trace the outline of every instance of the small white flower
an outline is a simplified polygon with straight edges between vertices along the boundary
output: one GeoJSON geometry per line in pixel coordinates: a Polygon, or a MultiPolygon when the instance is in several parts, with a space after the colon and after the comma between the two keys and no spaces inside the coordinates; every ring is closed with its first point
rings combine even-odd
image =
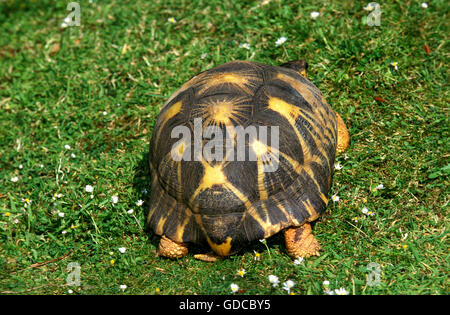
{"type": "Polygon", "coordinates": [[[428,4],[426,2],[422,2],[424,3],[421,3],[421,7],[425,9],[428,8],[428,4]]]}
{"type": "Polygon", "coordinates": [[[358,221],[358,217],[355,217],[351,220],[354,221],[356,224],[358,221]]]}
{"type": "Polygon", "coordinates": [[[269,282],[273,285],[271,286],[276,287],[279,283],[279,278],[277,276],[273,275],[269,275],[269,278],[268,276],[269,282]]]}
{"type": "Polygon", "coordinates": [[[17,167],[20,169],[24,168],[23,167],[23,165],[21,164],[17,167]]]}
{"type": "Polygon", "coordinates": [[[142,206],[144,202],[144,201],[140,199],[140,201],[139,199],[136,203],[137,206],[142,206]]]}
{"type": "Polygon", "coordinates": [[[121,247],[117,249],[120,251],[118,252],[125,253],[126,252],[126,248],[125,247],[121,247]]]}
{"type": "Polygon", "coordinates": [[[268,243],[267,242],[266,239],[260,239],[259,241],[264,244],[268,243]]]}
{"type": "Polygon", "coordinates": [[[349,157],[345,152],[344,157],[344,158],[346,161],[349,157]]]}
{"type": "Polygon", "coordinates": [[[58,215],[59,217],[63,218],[65,215],[65,213],[63,212],[59,212],[58,215]]]}
{"type": "Polygon", "coordinates": [[[116,106],[120,107],[122,105],[119,103],[117,103],[116,106]]]}
{"type": "Polygon", "coordinates": [[[380,185],[377,185],[376,189],[378,190],[382,189],[386,189],[385,188],[383,184],[378,184],[380,185]]]}
{"type": "Polygon", "coordinates": [[[108,113],[105,111],[103,111],[104,112],[102,113],[105,117],[108,113]]]}
{"type": "Polygon", "coordinates": [[[93,192],[94,188],[94,187],[90,185],[86,185],[85,187],[85,191],[91,193],[93,192]]]}
{"type": "Polygon", "coordinates": [[[144,194],[147,194],[148,192],[149,191],[145,188],[140,191],[144,194]]]}
{"type": "Polygon", "coordinates": [[[246,273],[245,269],[240,269],[242,270],[238,270],[237,273],[238,276],[244,277],[244,276],[246,273]]]}
{"type": "Polygon", "coordinates": [[[17,219],[16,218],[13,222],[16,224],[18,224],[20,221],[17,219]]]}
{"type": "Polygon", "coordinates": [[[287,38],[283,36],[283,37],[278,38],[275,44],[277,46],[279,46],[286,42],[287,38]]]}
{"type": "Polygon", "coordinates": [[[325,292],[324,293],[328,295],[333,295],[336,293],[334,291],[327,289],[323,291],[325,292]]]}
{"type": "Polygon", "coordinates": [[[45,166],[42,164],[40,164],[40,168],[43,168],[45,166]]]}
{"type": "Polygon", "coordinates": [[[77,156],[73,153],[71,153],[71,157],[74,158],[77,156]]]}
{"type": "Polygon", "coordinates": [[[368,214],[368,210],[367,207],[363,207],[361,211],[362,211],[362,213],[367,215],[368,214]]]}
{"type": "Polygon", "coordinates": [[[304,260],[304,258],[302,257],[298,257],[298,258],[294,260],[294,264],[298,265],[302,263],[304,260]]]}
{"type": "Polygon", "coordinates": [[[310,15],[312,19],[317,19],[315,18],[319,17],[320,13],[316,11],[312,11],[310,15]]]}
{"type": "Polygon", "coordinates": [[[372,216],[376,215],[375,214],[374,212],[370,211],[368,211],[367,215],[372,216]]]}
{"type": "Polygon", "coordinates": [[[331,283],[327,280],[323,281],[322,285],[325,286],[329,286],[330,284],[331,283]]]}
{"type": "Polygon", "coordinates": [[[341,170],[343,167],[340,163],[336,163],[334,166],[335,169],[337,170],[341,170]]]}
{"type": "Polygon", "coordinates": [[[64,235],[68,232],[65,230],[64,230],[60,233],[64,235]]]}
{"type": "Polygon", "coordinates": [[[171,17],[170,18],[169,17],[167,21],[170,23],[175,24],[177,22],[175,18],[171,17]]]}
{"type": "Polygon", "coordinates": [[[134,211],[135,210],[131,209],[127,211],[128,214],[132,214],[134,211]]]}
{"type": "Polygon", "coordinates": [[[283,289],[287,291],[287,293],[290,293],[290,289],[296,284],[291,280],[289,280],[283,283],[283,289]]]}
{"type": "Polygon", "coordinates": [[[333,195],[331,199],[332,199],[332,201],[336,203],[340,201],[340,197],[336,195],[333,195]]]}
{"type": "Polygon", "coordinates": [[[16,176],[14,177],[12,177],[11,180],[12,182],[16,182],[20,179],[16,176]]]}
{"type": "Polygon", "coordinates": [[[202,60],[206,58],[207,54],[208,53],[203,53],[200,57],[202,60]]]}
{"type": "Polygon", "coordinates": [[[366,7],[362,8],[367,11],[371,11],[375,8],[369,3],[366,7]]]}
{"type": "Polygon", "coordinates": [[[94,197],[94,195],[92,193],[90,196],[90,199],[93,199],[94,197]]]}
{"type": "Polygon", "coordinates": [[[115,204],[119,203],[118,202],[118,197],[119,196],[115,195],[111,197],[112,202],[115,204]]]}
{"type": "Polygon", "coordinates": [[[74,293],[73,292],[73,290],[69,289],[67,292],[70,294],[74,293]]]}
{"type": "Polygon", "coordinates": [[[239,48],[244,48],[248,50],[250,50],[250,45],[247,43],[243,43],[239,45],[239,48]]]}
{"type": "Polygon", "coordinates": [[[238,292],[239,288],[240,287],[236,284],[234,283],[233,282],[230,286],[232,292],[234,293],[238,292]]]}
{"type": "Polygon", "coordinates": [[[71,146],[67,144],[63,147],[67,150],[70,150],[71,148],[71,146]]]}
{"type": "Polygon", "coordinates": [[[349,293],[345,288],[341,288],[339,289],[335,289],[334,291],[336,295],[348,295],[349,293]]]}
{"type": "Polygon", "coordinates": [[[127,290],[127,286],[125,285],[120,285],[119,288],[121,291],[125,291],[126,288],[127,290]]]}
{"type": "Polygon", "coordinates": [[[391,62],[390,65],[394,67],[395,70],[398,70],[398,63],[396,62],[391,62]]]}

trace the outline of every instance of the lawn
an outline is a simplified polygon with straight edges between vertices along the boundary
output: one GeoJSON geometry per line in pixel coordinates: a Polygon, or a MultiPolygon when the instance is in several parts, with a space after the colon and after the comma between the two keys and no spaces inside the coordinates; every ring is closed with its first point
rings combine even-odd
{"type": "Polygon", "coordinates": [[[350,294],[449,294],[448,204],[449,200],[449,121],[448,117],[449,7],[446,1],[431,1],[425,9],[419,1],[382,1],[380,25],[367,25],[367,2],[341,1],[235,1],[197,0],[80,1],[80,26],[61,26],[70,12],[65,9],[69,1],[6,1],[0,4],[0,294],[231,294],[231,283],[239,285],[238,294],[288,294],[281,285],[288,280],[294,281],[293,294],[326,294],[326,290],[344,289],[350,294]],[[309,258],[296,265],[288,256],[281,235],[269,238],[266,244],[257,242],[239,254],[213,264],[195,260],[192,253],[180,260],[170,260],[155,256],[159,239],[145,228],[150,180],[148,162],[149,144],[156,118],[163,104],[177,88],[197,73],[231,60],[250,60],[276,65],[295,59],[306,59],[309,64],[309,77],[347,124],[351,137],[351,147],[335,161],[342,167],[334,172],[331,194],[339,197],[339,202],[330,202],[326,212],[312,227],[323,249],[320,257],[309,258]],[[269,275],[276,275],[281,283],[274,288],[268,280],[269,275]],[[280,46],[275,44],[281,36],[287,39],[280,46]],[[247,271],[242,277],[236,273],[242,269],[247,271]],[[320,13],[315,19],[310,14],[315,11],[320,13]]]}

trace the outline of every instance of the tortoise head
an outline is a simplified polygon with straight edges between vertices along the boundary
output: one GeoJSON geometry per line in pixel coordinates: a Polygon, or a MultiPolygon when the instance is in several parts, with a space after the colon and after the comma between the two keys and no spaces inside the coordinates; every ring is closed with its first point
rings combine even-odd
{"type": "Polygon", "coordinates": [[[295,70],[296,71],[300,74],[306,78],[307,78],[307,71],[308,65],[306,61],[302,60],[294,60],[281,65],[279,66],[284,67],[295,70]]]}

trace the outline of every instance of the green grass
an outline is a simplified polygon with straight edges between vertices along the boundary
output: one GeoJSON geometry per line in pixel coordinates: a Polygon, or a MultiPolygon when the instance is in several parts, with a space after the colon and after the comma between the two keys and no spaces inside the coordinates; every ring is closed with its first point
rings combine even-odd
{"type": "Polygon", "coordinates": [[[363,22],[368,13],[362,9],[368,3],[348,1],[265,1],[202,1],[81,1],[81,26],[61,29],[60,25],[68,13],[65,1],[8,1],[0,1],[0,224],[0,293],[41,294],[66,294],[70,288],[77,294],[117,294],[122,283],[128,286],[124,294],[162,294],[229,294],[231,282],[240,285],[240,294],[287,294],[280,286],[270,287],[268,275],[277,275],[281,281],[294,280],[294,294],[324,294],[322,282],[328,279],[330,289],[344,288],[351,294],[449,294],[448,202],[449,148],[448,92],[449,8],[446,1],[431,1],[427,9],[420,8],[421,1],[382,1],[381,27],[369,27],[363,22]],[[295,265],[287,255],[281,236],[270,237],[266,246],[258,242],[244,252],[214,264],[194,260],[192,254],[181,260],[171,261],[155,256],[158,238],[144,229],[149,183],[147,160],[154,123],[163,103],[181,84],[200,71],[236,59],[252,60],[275,65],[294,59],[306,59],[310,66],[309,76],[347,123],[352,142],[347,154],[337,157],[343,168],[335,173],[331,193],[340,196],[340,203],[330,203],[325,214],[312,228],[323,248],[322,255],[295,265]],[[81,286],[68,286],[66,281],[70,261],[81,265],[81,286]],[[381,271],[380,285],[371,287],[366,280],[369,262],[377,263],[381,271]],[[288,38],[283,45],[276,47],[275,42],[281,35],[288,38]],[[94,186],[93,199],[85,189],[86,184],[94,186]],[[374,216],[363,215],[363,206],[374,212],[374,216]],[[242,279],[235,273],[243,267],[247,272],[242,279]],[[316,20],[309,18],[312,11],[322,12],[316,20]],[[30,198],[31,204],[25,208],[22,198],[30,198]],[[119,197],[117,205],[110,202],[113,194],[119,197]],[[239,48],[241,43],[248,43],[251,49],[239,48]],[[140,198],[146,202],[140,207],[135,204],[140,198]],[[255,260],[254,250],[260,253],[260,260],[255,260]],[[119,246],[128,249],[123,254],[118,251],[119,246]],[[168,23],[169,17],[175,17],[176,23],[168,23]],[[392,62],[398,62],[398,70],[393,69],[392,62]],[[53,200],[55,192],[64,195],[53,200]],[[386,189],[374,189],[381,183],[386,189]]]}

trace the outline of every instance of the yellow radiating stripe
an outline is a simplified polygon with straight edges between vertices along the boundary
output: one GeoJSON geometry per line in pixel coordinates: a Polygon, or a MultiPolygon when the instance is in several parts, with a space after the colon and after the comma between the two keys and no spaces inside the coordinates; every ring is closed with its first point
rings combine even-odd
{"type": "Polygon", "coordinates": [[[176,207],[176,203],[175,199],[172,203],[165,216],[160,218],[156,228],[155,231],[156,234],[161,235],[163,234],[163,227],[167,219],[171,214],[176,207]]]}
{"type": "Polygon", "coordinates": [[[179,101],[174,104],[163,114],[162,121],[157,132],[155,142],[157,145],[159,142],[159,138],[160,134],[168,120],[169,120],[179,113],[181,110],[182,105],[182,101],[179,101]]]}

